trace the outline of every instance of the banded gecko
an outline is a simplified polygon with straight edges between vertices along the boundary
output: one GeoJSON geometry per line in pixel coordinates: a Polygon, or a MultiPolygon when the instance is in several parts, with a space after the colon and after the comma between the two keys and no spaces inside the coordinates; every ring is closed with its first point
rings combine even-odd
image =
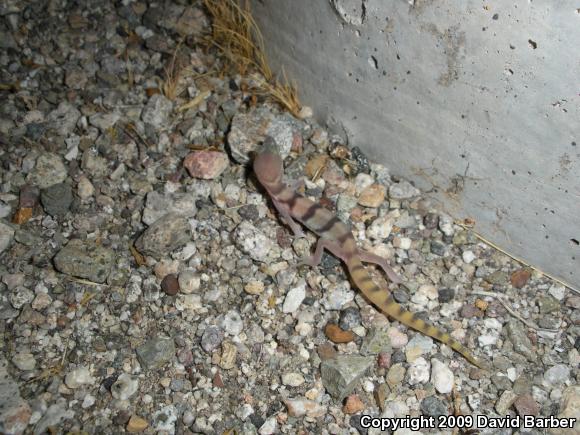
{"type": "Polygon", "coordinates": [[[253,167],[256,176],[269,195],[275,207],[296,237],[304,236],[303,231],[297,221],[319,236],[314,255],[303,260],[304,263],[314,267],[320,263],[324,248],[344,262],[354,284],[359,288],[369,301],[386,314],[404,324],[449,346],[462,355],[470,362],[480,368],[484,365],[474,357],[467,348],[454,339],[450,335],[427,323],[397,303],[388,289],[383,289],[375,284],[362,262],[373,263],[381,267],[393,283],[401,283],[400,279],[384,258],[359,249],[350,229],[331,212],[320,205],[299,194],[282,182],[283,166],[281,157],[268,145],[254,158],[253,167]]]}

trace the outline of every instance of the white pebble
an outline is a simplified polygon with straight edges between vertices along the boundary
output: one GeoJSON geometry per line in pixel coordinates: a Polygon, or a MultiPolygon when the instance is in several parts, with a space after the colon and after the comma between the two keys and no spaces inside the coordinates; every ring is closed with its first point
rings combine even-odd
{"type": "Polygon", "coordinates": [[[299,373],[293,372],[289,372],[291,373],[284,373],[282,376],[282,383],[287,386],[296,387],[302,385],[305,381],[304,377],[299,373]]]}
{"type": "Polygon", "coordinates": [[[551,295],[556,299],[560,301],[565,298],[566,290],[564,286],[554,285],[552,285],[549,290],[550,295],[551,295]]]}
{"type": "Polygon", "coordinates": [[[297,286],[288,291],[283,304],[282,311],[285,313],[292,313],[298,310],[306,296],[306,282],[303,280],[298,283],[297,286]]]}
{"type": "Polygon", "coordinates": [[[410,385],[416,385],[414,384],[424,383],[429,381],[430,370],[429,363],[423,357],[419,357],[412,362],[407,373],[408,375],[408,381],[410,385]]]}
{"type": "Polygon", "coordinates": [[[439,393],[444,394],[450,393],[452,391],[454,384],[454,377],[453,373],[449,367],[443,363],[436,359],[432,359],[431,362],[432,363],[431,380],[435,388],[439,393]]]}
{"type": "MultiPolygon", "coordinates": [[[[111,390],[112,395],[115,399],[122,400],[126,400],[136,393],[138,389],[139,383],[137,378],[134,378],[130,375],[126,373],[122,373],[118,378],[116,382],[112,385],[111,390]]],[[[143,399],[145,402],[145,397],[143,399]]]]}
{"type": "Polygon", "coordinates": [[[69,372],[65,377],[65,383],[68,388],[74,389],[86,384],[91,384],[94,382],[94,378],[90,375],[90,371],[85,367],[81,366],[69,372]]]}
{"type": "Polygon", "coordinates": [[[483,346],[492,345],[497,343],[498,337],[493,335],[482,335],[478,337],[478,339],[479,345],[483,347],[483,346]]]}
{"type": "Polygon", "coordinates": [[[463,260],[466,264],[470,264],[476,257],[474,253],[472,251],[468,250],[466,251],[464,251],[462,255],[463,260]]]}

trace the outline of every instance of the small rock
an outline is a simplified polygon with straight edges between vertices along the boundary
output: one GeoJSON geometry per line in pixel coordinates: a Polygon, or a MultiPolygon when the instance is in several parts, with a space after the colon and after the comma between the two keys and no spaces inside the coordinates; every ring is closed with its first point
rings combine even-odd
{"type": "Polygon", "coordinates": [[[34,369],[36,365],[36,361],[32,353],[26,352],[20,352],[15,355],[12,359],[12,363],[19,369],[25,371],[35,370],[34,369]]]}
{"type": "Polygon", "coordinates": [[[358,204],[359,204],[365,207],[375,208],[380,206],[384,202],[385,198],[386,191],[385,187],[379,184],[372,184],[364,189],[361,193],[358,199],[358,204]]]}
{"type": "Polygon", "coordinates": [[[258,431],[259,435],[270,435],[274,434],[277,430],[277,420],[275,416],[273,416],[266,419],[266,420],[260,427],[258,431]]]}
{"type": "Polygon", "coordinates": [[[535,416],[539,414],[540,408],[531,395],[527,394],[519,396],[515,401],[514,406],[516,410],[520,416],[531,415],[535,416]]]}
{"type": "Polygon", "coordinates": [[[488,283],[496,285],[505,285],[507,282],[507,273],[502,271],[497,270],[493,272],[484,278],[488,283]]]}
{"type": "Polygon", "coordinates": [[[115,260],[115,253],[109,249],[90,242],[85,243],[77,238],[69,242],[54,258],[54,263],[57,270],[68,275],[86,279],[98,283],[102,283],[106,281],[110,273],[115,260]]]}
{"type": "Polygon", "coordinates": [[[233,117],[227,139],[231,154],[235,161],[242,164],[250,162],[250,153],[258,148],[258,144],[266,141],[269,137],[282,159],[288,156],[294,142],[295,132],[298,133],[297,121],[288,114],[274,115],[268,107],[261,107],[256,109],[252,109],[247,112],[239,112],[233,117]]]}
{"type": "Polygon", "coordinates": [[[570,380],[570,376],[571,372],[569,367],[564,364],[558,364],[548,369],[544,374],[544,384],[551,388],[565,384],[570,380]]]}
{"type": "Polygon", "coordinates": [[[83,385],[89,384],[93,384],[95,380],[91,375],[89,370],[85,367],[80,367],[76,368],[66,374],[65,379],[65,383],[69,388],[74,389],[78,388],[83,385]]]}
{"type": "Polygon", "coordinates": [[[422,357],[417,357],[411,364],[407,372],[408,381],[410,385],[415,385],[421,383],[429,382],[430,367],[429,363],[422,357]]]}
{"type": "Polygon", "coordinates": [[[433,347],[434,346],[433,339],[430,337],[425,336],[421,334],[415,334],[411,340],[407,345],[405,351],[406,358],[408,362],[412,362],[421,355],[428,355],[433,347]]]}
{"type": "Polygon", "coordinates": [[[436,255],[441,256],[445,256],[446,250],[446,245],[439,241],[435,240],[430,243],[430,252],[436,255]]]}
{"type": "Polygon", "coordinates": [[[439,219],[439,216],[435,213],[427,213],[424,218],[423,221],[424,224],[427,229],[433,229],[437,228],[439,219]]]}
{"type": "Polygon", "coordinates": [[[342,309],[345,305],[353,301],[355,295],[353,291],[348,288],[348,283],[342,283],[345,285],[340,285],[332,289],[326,293],[322,300],[322,305],[328,310],[338,310],[342,309]]]}
{"type": "Polygon", "coordinates": [[[352,394],[347,397],[342,411],[346,414],[354,414],[359,412],[365,409],[365,405],[357,394],[352,394]]]}
{"type": "Polygon", "coordinates": [[[164,292],[170,296],[175,296],[179,291],[179,283],[177,277],[173,274],[167,274],[161,282],[161,287],[164,292]]]}
{"type": "Polygon", "coordinates": [[[273,246],[272,240],[266,236],[249,222],[244,220],[236,229],[234,233],[234,239],[236,244],[241,251],[249,255],[253,259],[257,261],[265,261],[269,253],[273,246]]]}
{"type": "Polygon", "coordinates": [[[222,342],[222,353],[219,365],[223,370],[229,370],[235,367],[235,363],[237,355],[237,347],[233,343],[227,342],[222,342]]]}
{"type": "Polygon", "coordinates": [[[442,394],[446,394],[451,392],[454,386],[454,377],[453,373],[449,367],[443,363],[436,359],[432,359],[431,362],[432,366],[431,377],[431,381],[438,392],[442,394]]]}
{"type": "Polygon", "coordinates": [[[470,264],[476,257],[473,251],[467,250],[462,253],[462,257],[463,261],[467,264],[470,264]]]}
{"type": "Polygon", "coordinates": [[[325,328],[325,334],[332,342],[337,343],[347,343],[353,341],[355,337],[352,331],[345,331],[337,325],[333,323],[328,323],[325,328]]]}
{"type": "Polygon", "coordinates": [[[514,392],[509,390],[505,390],[501,395],[499,399],[496,401],[495,408],[499,415],[506,415],[510,407],[511,407],[518,397],[514,392]]]}
{"type": "Polygon", "coordinates": [[[229,310],[225,315],[220,323],[220,325],[226,333],[232,336],[236,336],[240,334],[244,328],[244,324],[239,312],[235,310],[229,310]]]}
{"type": "Polygon", "coordinates": [[[132,416],[131,416],[127,424],[126,430],[130,433],[135,433],[144,431],[148,426],[148,422],[144,419],[138,416],[134,415],[132,416]]]}
{"type": "Polygon", "coordinates": [[[556,300],[561,301],[563,300],[566,294],[566,289],[564,286],[556,285],[552,285],[548,291],[556,300]]]}
{"type": "Polygon", "coordinates": [[[229,159],[225,153],[216,151],[196,151],[187,155],[184,161],[184,165],[191,177],[203,179],[213,179],[219,177],[227,168],[229,164],[229,159]]]}
{"type": "Polygon", "coordinates": [[[517,320],[513,319],[508,322],[507,327],[507,332],[508,336],[514,347],[515,351],[523,355],[531,361],[536,361],[537,355],[533,348],[532,343],[526,332],[526,330],[521,322],[517,320]]]}
{"type": "Polygon", "coordinates": [[[72,189],[70,185],[66,183],[57,183],[41,191],[41,200],[44,210],[50,215],[54,217],[60,216],[64,216],[69,210],[73,200],[72,189]]]}
{"type": "Polygon", "coordinates": [[[387,383],[391,389],[399,388],[400,385],[405,377],[406,371],[402,364],[398,363],[391,366],[391,367],[387,373],[386,380],[387,383]]]}
{"type": "Polygon", "coordinates": [[[34,294],[31,290],[27,288],[22,286],[18,286],[10,292],[8,297],[9,301],[13,308],[18,310],[22,308],[26,305],[31,303],[34,298],[34,294]]]}
{"type": "Polygon", "coordinates": [[[150,370],[162,367],[163,365],[172,360],[175,354],[175,345],[173,339],[161,337],[155,337],[138,347],[136,351],[138,360],[143,367],[150,370]]]}
{"type": "Polygon", "coordinates": [[[577,434],[577,428],[580,421],[580,386],[575,385],[567,388],[563,391],[560,406],[560,413],[558,414],[558,418],[574,418],[576,422],[574,428],[563,429],[551,429],[549,433],[552,435],[573,435],[577,434]]]}
{"type": "Polygon", "coordinates": [[[178,419],[178,414],[176,409],[174,405],[168,405],[153,414],[154,429],[154,433],[160,433],[175,434],[175,425],[178,419]]]}
{"type": "Polygon", "coordinates": [[[184,245],[191,239],[190,231],[190,226],[186,218],[175,213],[167,213],[148,227],[135,243],[135,247],[142,253],[159,259],[167,255],[176,249],[184,245]]]}
{"type": "Polygon", "coordinates": [[[299,373],[293,372],[289,372],[291,373],[284,373],[282,376],[282,383],[287,386],[296,387],[302,385],[305,381],[304,377],[299,373]]]}
{"type": "Polygon", "coordinates": [[[442,288],[438,290],[438,299],[440,303],[446,303],[452,301],[455,295],[455,291],[451,288],[442,288]]]}
{"type": "Polygon", "coordinates": [[[531,271],[526,268],[522,268],[512,273],[510,277],[510,281],[512,286],[519,289],[523,288],[529,280],[531,276],[531,271]]]}
{"type": "Polygon", "coordinates": [[[37,159],[35,167],[33,171],[28,174],[27,181],[30,183],[37,186],[41,189],[45,189],[53,185],[64,182],[67,176],[67,170],[60,156],[56,154],[48,153],[41,153],[37,159]]]}
{"type": "Polygon", "coordinates": [[[111,393],[114,398],[120,400],[127,400],[137,392],[139,387],[139,383],[138,378],[132,376],[126,373],[122,373],[113,384],[111,387],[111,393]]]}
{"type": "Polygon", "coordinates": [[[404,180],[398,183],[392,184],[389,188],[389,197],[393,199],[401,200],[405,199],[409,199],[420,195],[420,191],[412,185],[407,181],[404,180]]]}
{"type": "Polygon", "coordinates": [[[411,249],[410,248],[412,244],[412,240],[410,238],[404,237],[399,237],[397,236],[393,238],[393,245],[395,248],[399,248],[405,250],[411,249]]]}
{"type": "Polygon", "coordinates": [[[302,279],[295,288],[290,289],[286,295],[283,305],[282,310],[285,313],[292,313],[296,312],[304,300],[306,296],[306,282],[302,279]]]}
{"type": "Polygon", "coordinates": [[[549,314],[560,310],[560,303],[557,299],[552,296],[541,296],[538,300],[538,304],[540,307],[540,314],[549,314]]]}
{"type": "Polygon", "coordinates": [[[224,337],[224,334],[222,330],[216,326],[208,326],[205,330],[202,336],[201,341],[201,346],[206,352],[211,353],[220,346],[224,337]]]}
{"type": "Polygon", "coordinates": [[[400,349],[406,346],[409,340],[407,334],[400,331],[394,327],[390,327],[387,331],[390,340],[391,346],[395,349],[400,349]]]}
{"type": "Polygon", "coordinates": [[[448,237],[454,236],[453,235],[455,231],[453,222],[453,218],[447,215],[440,215],[438,225],[440,230],[448,237]]]}
{"type": "Polygon", "coordinates": [[[59,135],[65,137],[72,133],[76,126],[76,124],[82,113],[72,104],[66,101],[62,101],[55,110],[54,110],[47,115],[47,121],[52,128],[57,131],[59,135]]]}
{"type": "Polygon", "coordinates": [[[192,270],[188,269],[180,272],[178,279],[179,290],[184,294],[189,294],[197,292],[201,286],[201,279],[198,273],[192,270]]]}
{"type": "Polygon", "coordinates": [[[27,427],[31,416],[31,410],[29,405],[20,395],[18,384],[13,380],[8,371],[8,363],[2,358],[0,358],[0,432],[8,434],[22,434],[27,427]]]}
{"type": "Polygon", "coordinates": [[[380,216],[374,220],[368,228],[366,232],[367,237],[372,240],[377,240],[381,241],[389,237],[391,233],[395,219],[400,215],[397,213],[390,213],[384,216],[380,216]]]}
{"type": "Polygon", "coordinates": [[[351,330],[361,324],[361,317],[360,310],[354,307],[348,307],[340,312],[339,323],[340,328],[347,331],[351,330]]]}
{"type": "Polygon", "coordinates": [[[120,114],[116,112],[112,112],[108,113],[97,112],[89,116],[88,120],[89,124],[97,128],[102,132],[105,132],[113,127],[117,122],[120,118],[120,114]]]}
{"type": "Polygon", "coordinates": [[[424,399],[421,403],[420,408],[422,413],[427,416],[432,416],[436,418],[443,415],[448,415],[447,407],[440,399],[435,396],[429,396],[424,399]]]}
{"type": "Polygon", "coordinates": [[[162,95],[160,94],[154,94],[148,101],[141,114],[141,119],[146,123],[150,124],[157,129],[162,128],[169,125],[169,117],[173,109],[173,103],[162,95]]]}
{"type": "Polygon", "coordinates": [[[389,331],[382,328],[377,328],[373,327],[365,337],[361,346],[361,350],[360,351],[362,355],[377,355],[382,352],[390,353],[392,350],[391,340],[390,336],[389,331]]]}
{"type": "Polygon", "coordinates": [[[283,401],[286,406],[288,410],[288,414],[293,417],[299,417],[306,416],[310,418],[315,418],[323,416],[326,412],[326,408],[314,401],[303,398],[296,398],[292,399],[284,399],[283,401]]]}
{"type": "Polygon", "coordinates": [[[142,214],[142,221],[147,225],[151,225],[169,213],[173,213],[187,218],[195,216],[197,210],[195,202],[196,197],[188,193],[181,193],[177,192],[169,194],[163,192],[163,194],[153,190],[147,193],[145,208],[142,214]]]}
{"type": "Polygon", "coordinates": [[[77,186],[77,194],[82,200],[86,200],[94,195],[95,190],[93,185],[88,178],[84,175],[82,175],[79,180],[77,186]]]}
{"type": "Polygon", "coordinates": [[[251,281],[245,285],[244,289],[248,294],[257,295],[262,294],[265,288],[265,284],[261,281],[257,281],[253,280],[251,281]]]}
{"type": "Polygon", "coordinates": [[[322,382],[329,394],[338,399],[344,398],[354,389],[358,382],[364,375],[368,369],[374,364],[374,358],[370,357],[364,357],[352,355],[339,355],[335,358],[322,361],[321,370],[322,382]]]}

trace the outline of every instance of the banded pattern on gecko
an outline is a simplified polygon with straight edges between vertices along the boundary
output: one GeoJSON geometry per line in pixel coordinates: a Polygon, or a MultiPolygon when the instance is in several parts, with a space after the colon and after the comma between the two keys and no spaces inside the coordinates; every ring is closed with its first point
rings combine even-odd
{"type": "Polygon", "coordinates": [[[300,222],[310,230],[320,236],[314,254],[303,262],[314,267],[320,263],[324,248],[343,261],[355,285],[359,288],[369,301],[386,314],[404,324],[449,346],[462,355],[470,362],[479,367],[483,366],[472,354],[469,350],[448,334],[422,320],[415,314],[405,309],[396,302],[389,291],[378,286],[371,277],[362,262],[375,263],[383,269],[392,282],[401,283],[400,279],[387,263],[386,259],[368,252],[360,251],[350,229],[331,212],[320,205],[297,193],[282,182],[283,166],[281,157],[266,147],[256,157],[253,164],[254,171],[259,181],[268,193],[275,207],[296,236],[303,236],[302,228],[296,222],[300,222]]]}

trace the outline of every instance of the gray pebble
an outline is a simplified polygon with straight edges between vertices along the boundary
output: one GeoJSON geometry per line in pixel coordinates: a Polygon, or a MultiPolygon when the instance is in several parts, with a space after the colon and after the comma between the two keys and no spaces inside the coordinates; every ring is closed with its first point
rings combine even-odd
{"type": "Polygon", "coordinates": [[[110,273],[115,260],[115,253],[111,250],[101,246],[97,246],[92,242],[87,241],[86,243],[77,239],[73,239],[65,247],[58,252],[54,259],[55,267],[61,272],[73,276],[90,280],[94,282],[101,283],[105,282],[110,273]]]}
{"type": "Polygon", "coordinates": [[[62,216],[66,214],[69,210],[73,200],[72,189],[68,183],[57,183],[41,191],[41,200],[44,210],[53,217],[62,216]]]}
{"type": "Polygon", "coordinates": [[[201,341],[201,346],[206,352],[210,353],[217,349],[223,341],[224,335],[222,330],[216,326],[208,326],[205,330],[202,336],[201,341]]]}
{"type": "Polygon", "coordinates": [[[173,339],[162,337],[155,337],[137,348],[137,357],[141,365],[145,368],[150,370],[161,367],[173,359],[175,352],[175,347],[173,339]]]}
{"type": "Polygon", "coordinates": [[[360,310],[355,307],[347,307],[340,312],[339,323],[340,328],[347,331],[351,330],[356,327],[360,325],[362,320],[361,317],[360,310]]]}

